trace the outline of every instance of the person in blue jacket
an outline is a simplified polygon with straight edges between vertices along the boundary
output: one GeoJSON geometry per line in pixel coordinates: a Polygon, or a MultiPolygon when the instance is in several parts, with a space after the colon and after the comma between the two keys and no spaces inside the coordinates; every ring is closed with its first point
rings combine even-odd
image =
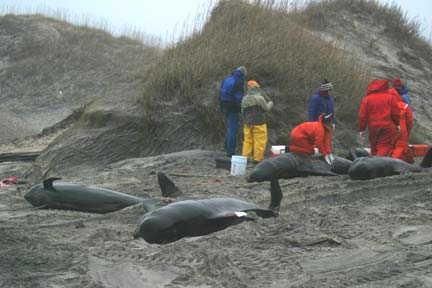
{"type": "Polygon", "coordinates": [[[225,139],[225,150],[228,156],[230,157],[235,154],[237,142],[237,135],[239,128],[239,117],[241,110],[241,105],[242,99],[245,93],[245,78],[247,73],[244,65],[237,68],[228,76],[221,83],[219,99],[222,113],[224,113],[227,125],[227,129],[225,139]]]}
{"type": "Polygon", "coordinates": [[[404,103],[409,104],[407,105],[411,106],[411,102],[407,87],[404,85],[403,84],[400,78],[394,78],[392,82],[393,87],[395,88],[401,97],[404,103]]]}
{"type": "MultiPolygon", "coordinates": [[[[317,91],[309,98],[308,105],[308,121],[318,121],[320,115],[326,115],[330,114],[335,115],[334,110],[334,99],[332,95],[330,95],[330,91],[331,91],[333,87],[332,83],[325,79],[320,85],[317,91]]],[[[334,126],[334,116],[333,118],[333,128],[334,126]]]]}

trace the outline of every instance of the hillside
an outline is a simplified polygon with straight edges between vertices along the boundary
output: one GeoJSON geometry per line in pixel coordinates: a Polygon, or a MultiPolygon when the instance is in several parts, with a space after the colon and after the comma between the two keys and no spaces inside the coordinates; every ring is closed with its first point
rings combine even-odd
{"type": "Polygon", "coordinates": [[[409,89],[412,102],[416,115],[416,122],[412,141],[417,142],[431,143],[432,139],[432,99],[430,95],[432,84],[432,47],[420,37],[418,23],[407,18],[399,7],[390,5],[385,7],[372,1],[347,1],[337,0],[311,5],[303,13],[305,21],[315,34],[322,39],[332,43],[351,54],[357,59],[363,62],[370,72],[371,77],[384,78],[390,78],[399,77],[405,81],[409,89]]]}
{"type": "Polygon", "coordinates": [[[65,22],[37,15],[22,16],[6,15],[0,17],[0,99],[2,103],[0,110],[0,145],[19,138],[40,133],[43,129],[54,125],[69,116],[74,111],[83,107],[92,101],[100,100],[99,104],[108,105],[113,102],[120,103],[138,96],[141,91],[138,85],[138,75],[143,75],[148,63],[152,63],[158,54],[157,49],[145,46],[140,42],[126,38],[115,38],[105,31],[75,26],[65,22]]]}
{"type": "Polygon", "coordinates": [[[340,149],[352,146],[355,139],[352,132],[355,120],[344,122],[357,109],[352,104],[351,98],[359,99],[366,81],[366,75],[355,61],[341,50],[315,36],[295,23],[294,18],[285,12],[271,10],[237,1],[223,1],[215,9],[202,30],[174,46],[167,49],[144,78],[143,94],[138,107],[129,107],[135,112],[129,114],[134,120],[128,123],[124,122],[125,116],[113,121],[121,112],[99,111],[96,105],[84,112],[83,120],[56,140],[39,159],[40,174],[45,175],[50,171],[64,171],[68,165],[72,170],[75,165],[104,165],[110,162],[127,158],[133,155],[137,157],[197,148],[218,149],[222,146],[224,127],[218,107],[218,93],[219,81],[236,66],[243,64],[248,67],[250,77],[257,77],[278,105],[272,114],[270,135],[271,143],[285,143],[289,129],[306,118],[305,112],[307,97],[325,76],[330,79],[345,79],[344,84],[338,86],[339,104],[341,124],[338,133],[346,140],[340,149]],[[97,124],[86,120],[98,118],[97,124]],[[242,19],[240,25],[233,24],[242,19]],[[266,33],[274,29],[274,34],[266,33]]]}
{"type": "Polygon", "coordinates": [[[101,108],[96,104],[85,110],[82,120],[58,138],[39,159],[39,175],[80,166],[104,165],[122,159],[198,148],[219,150],[222,146],[224,128],[217,102],[219,81],[235,66],[247,65],[250,78],[257,78],[277,105],[270,116],[270,144],[286,143],[288,133],[293,126],[305,119],[307,98],[315,90],[321,79],[328,78],[335,83],[334,93],[337,105],[337,127],[335,140],[337,153],[343,153],[356,143],[356,112],[368,80],[374,77],[389,77],[400,76],[408,82],[416,111],[417,123],[412,137],[414,142],[430,141],[430,100],[426,95],[430,87],[431,47],[421,41],[412,29],[401,29],[410,23],[392,7],[383,7],[372,1],[325,1],[323,7],[311,5],[305,10],[295,10],[291,12],[248,4],[238,1],[222,1],[212,12],[202,30],[164,51],[151,67],[151,73],[141,75],[143,93],[138,104],[132,103],[126,107],[101,108]],[[371,9],[392,15],[397,22],[388,25],[380,20],[380,13],[370,13],[371,9]],[[339,8],[343,17],[334,17],[339,8]],[[400,33],[388,33],[398,27],[400,33]],[[400,42],[398,35],[408,40],[400,42]]]}
{"type": "MultiPolygon", "coordinates": [[[[283,144],[291,127],[306,118],[306,99],[324,76],[334,82],[337,107],[336,153],[341,154],[356,143],[356,111],[368,81],[372,76],[408,78],[417,118],[416,141],[431,140],[431,100],[427,93],[431,87],[431,48],[419,39],[415,29],[396,9],[365,0],[331,0],[309,6],[304,10],[287,10],[265,1],[252,5],[240,0],[221,1],[211,13],[202,30],[162,51],[125,37],[117,38],[104,31],[81,27],[37,15],[0,17],[0,64],[1,98],[4,104],[0,111],[0,143],[19,137],[16,141],[0,146],[3,151],[26,149],[45,149],[35,162],[0,162],[0,179],[13,175],[18,177],[18,184],[0,188],[0,287],[135,288],[142,287],[205,288],[209,287],[330,288],[340,287],[375,288],[432,287],[432,179],[428,171],[369,180],[351,180],[348,176],[295,178],[280,181],[283,196],[279,217],[246,222],[206,236],[187,238],[165,245],[150,244],[133,236],[138,220],[145,212],[141,204],[103,215],[30,206],[23,196],[31,187],[49,176],[61,177],[64,181],[107,188],[137,196],[157,198],[161,196],[156,176],[159,171],[165,172],[189,198],[235,197],[266,208],[270,202],[269,183],[246,183],[244,177],[233,177],[227,170],[215,168],[215,158],[223,156],[222,145],[224,129],[217,103],[218,83],[234,66],[247,65],[250,77],[259,80],[276,104],[270,119],[270,143],[283,144]]],[[[254,166],[249,164],[246,171],[250,173],[254,166]]]]}

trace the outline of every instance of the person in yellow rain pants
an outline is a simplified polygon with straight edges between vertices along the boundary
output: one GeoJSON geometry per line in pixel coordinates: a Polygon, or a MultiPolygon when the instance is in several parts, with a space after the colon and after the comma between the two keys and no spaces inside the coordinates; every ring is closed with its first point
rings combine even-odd
{"type": "Polygon", "coordinates": [[[252,162],[258,163],[263,160],[268,138],[266,119],[266,112],[270,111],[273,106],[273,102],[265,99],[258,83],[254,80],[249,80],[247,83],[247,94],[242,100],[241,106],[243,122],[243,134],[244,138],[243,140],[242,155],[251,158],[252,162]]]}

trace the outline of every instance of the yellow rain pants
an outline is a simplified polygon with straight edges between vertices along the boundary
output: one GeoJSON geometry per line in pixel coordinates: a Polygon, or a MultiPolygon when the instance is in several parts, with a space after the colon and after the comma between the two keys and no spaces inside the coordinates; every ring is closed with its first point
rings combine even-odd
{"type": "Polygon", "coordinates": [[[242,149],[242,155],[248,157],[252,157],[252,159],[258,162],[264,160],[264,154],[266,149],[267,141],[267,124],[260,125],[243,125],[243,133],[244,137],[242,149]]]}

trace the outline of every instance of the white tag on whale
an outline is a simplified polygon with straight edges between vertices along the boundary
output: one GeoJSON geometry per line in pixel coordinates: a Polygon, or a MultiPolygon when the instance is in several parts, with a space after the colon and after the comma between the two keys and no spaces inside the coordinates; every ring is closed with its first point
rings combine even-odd
{"type": "Polygon", "coordinates": [[[247,216],[247,213],[243,212],[236,212],[238,211],[234,212],[235,216],[240,217],[238,218],[245,217],[247,216]]]}

